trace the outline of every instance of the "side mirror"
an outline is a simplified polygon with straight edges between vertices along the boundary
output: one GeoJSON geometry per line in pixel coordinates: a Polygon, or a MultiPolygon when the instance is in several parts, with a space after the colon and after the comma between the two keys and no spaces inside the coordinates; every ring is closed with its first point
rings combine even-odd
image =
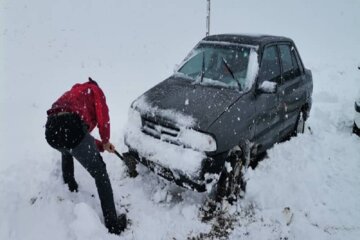
{"type": "Polygon", "coordinates": [[[266,81],[265,81],[261,83],[259,87],[258,85],[257,91],[258,93],[262,93],[269,94],[276,93],[278,87],[276,82],[266,81]]]}

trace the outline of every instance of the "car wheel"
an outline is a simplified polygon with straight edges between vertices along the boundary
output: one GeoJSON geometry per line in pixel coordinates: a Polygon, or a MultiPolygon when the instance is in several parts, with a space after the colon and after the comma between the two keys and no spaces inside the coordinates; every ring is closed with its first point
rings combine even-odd
{"type": "Polygon", "coordinates": [[[233,151],[229,153],[224,165],[223,169],[220,175],[216,190],[216,194],[215,198],[216,202],[221,202],[224,198],[230,203],[235,202],[241,194],[245,192],[246,184],[243,177],[244,173],[245,165],[245,160],[241,151],[233,151]]]}
{"type": "Polygon", "coordinates": [[[305,127],[305,119],[303,111],[300,111],[295,127],[294,133],[293,135],[295,136],[299,134],[300,133],[304,133],[305,127]]]}

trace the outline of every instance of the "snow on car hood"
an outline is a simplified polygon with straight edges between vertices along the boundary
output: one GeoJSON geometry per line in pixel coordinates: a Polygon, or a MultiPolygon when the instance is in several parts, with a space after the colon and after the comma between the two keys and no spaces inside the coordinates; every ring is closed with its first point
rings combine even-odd
{"type": "Polygon", "coordinates": [[[232,89],[209,86],[205,86],[198,84],[193,84],[193,82],[182,78],[173,76],[157,85],[145,93],[133,103],[133,107],[140,111],[143,114],[147,114],[153,116],[158,116],[170,121],[176,125],[194,128],[199,130],[206,131],[209,126],[235,101],[243,94],[232,89]]]}
{"type": "Polygon", "coordinates": [[[163,118],[161,119],[166,119],[171,122],[180,127],[185,127],[190,128],[194,126],[195,126],[196,121],[195,120],[192,116],[186,115],[181,112],[177,111],[173,109],[162,109],[155,105],[155,106],[148,101],[146,95],[143,95],[137,99],[133,104],[132,107],[133,107],[137,110],[143,115],[152,116],[157,116],[163,118]]]}

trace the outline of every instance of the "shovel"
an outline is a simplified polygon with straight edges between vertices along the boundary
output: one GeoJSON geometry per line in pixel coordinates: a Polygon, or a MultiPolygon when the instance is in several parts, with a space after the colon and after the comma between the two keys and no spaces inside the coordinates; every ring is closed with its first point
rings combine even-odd
{"type": "Polygon", "coordinates": [[[117,156],[124,162],[127,167],[127,169],[128,173],[131,178],[135,178],[138,174],[137,169],[136,171],[136,166],[137,162],[133,156],[129,153],[125,153],[122,155],[118,152],[115,150],[114,152],[116,156],[117,156]]]}

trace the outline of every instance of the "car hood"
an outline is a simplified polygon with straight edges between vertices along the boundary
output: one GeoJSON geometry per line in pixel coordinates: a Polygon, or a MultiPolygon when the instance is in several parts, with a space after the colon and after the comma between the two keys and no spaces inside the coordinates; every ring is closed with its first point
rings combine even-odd
{"type": "Polygon", "coordinates": [[[142,112],[143,116],[145,114],[151,117],[159,117],[164,120],[172,123],[178,126],[182,126],[194,128],[199,130],[206,131],[215,120],[234,102],[241,96],[240,92],[233,89],[223,88],[212,86],[197,84],[190,80],[173,76],[162,82],[146,92],[141,97],[134,101],[133,106],[142,112]],[[187,118],[191,119],[188,121],[182,121],[187,118]]]}

